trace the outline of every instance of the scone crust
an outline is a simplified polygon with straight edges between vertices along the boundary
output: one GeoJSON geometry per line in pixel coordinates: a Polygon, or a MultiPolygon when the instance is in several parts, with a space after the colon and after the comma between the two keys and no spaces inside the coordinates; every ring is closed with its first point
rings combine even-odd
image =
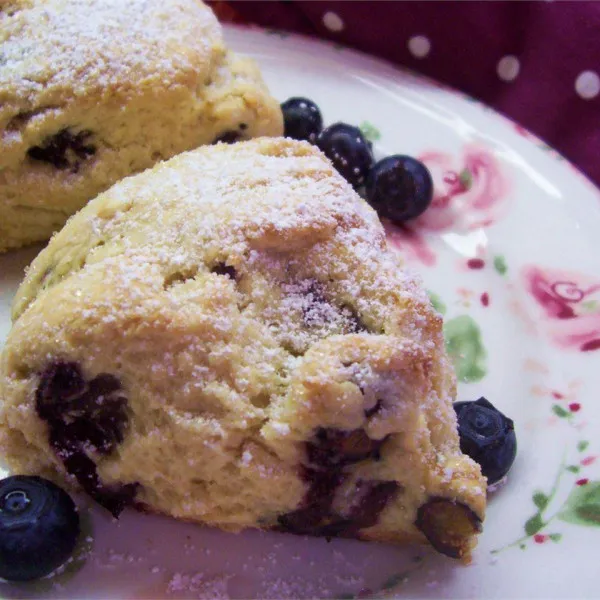
{"type": "Polygon", "coordinates": [[[20,472],[64,473],[64,465],[49,444],[49,425],[40,418],[39,402],[51,373],[75,364],[88,384],[108,374],[117,380],[126,403],[127,420],[120,442],[104,454],[91,452],[100,480],[108,487],[137,482],[136,501],[154,511],[235,530],[247,527],[286,528],[315,491],[315,483],[332,464],[342,465],[327,510],[334,515],[354,514],[358,490],[377,498],[378,514],[361,516],[366,525],[351,536],[386,541],[424,540],[418,512],[431,499],[443,499],[473,517],[474,530],[458,535],[456,557],[468,560],[485,507],[486,485],[478,466],[460,452],[454,411],[455,379],[444,346],[441,316],[435,312],[417,277],[404,271],[386,244],[384,231],[376,215],[314,146],[293,140],[264,138],[232,145],[221,144],[184,153],[141,174],[119,182],[75,215],[32,264],[13,304],[14,325],[2,355],[0,386],[4,402],[0,419],[4,454],[20,472]],[[358,446],[343,449],[347,439],[357,440],[358,446]]]}
{"type": "Polygon", "coordinates": [[[0,206],[0,251],[48,238],[73,212],[118,180],[183,151],[213,142],[225,133],[243,138],[282,134],[282,118],[278,103],[271,97],[254,62],[237,56],[225,47],[222,30],[211,10],[197,0],[37,0],[11,3],[0,12],[0,206]]]}

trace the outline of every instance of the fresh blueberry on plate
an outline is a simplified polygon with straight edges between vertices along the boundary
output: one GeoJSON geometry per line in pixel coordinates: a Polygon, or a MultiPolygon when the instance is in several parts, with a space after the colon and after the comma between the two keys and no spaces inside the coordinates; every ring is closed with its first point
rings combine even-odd
{"type": "Polygon", "coordinates": [[[79,533],[79,518],[75,504],[66,492],[51,482],[40,477],[17,475],[0,480],[0,577],[12,581],[26,581],[36,579],[49,574],[65,562],[73,552],[79,533]]]}
{"type": "Polygon", "coordinates": [[[365,191],[366,199],[381,217],[386,217],[394,221],[403,222],[416,218],[427,209],[433,199],[433,183],[430,173],[423,163],[412,157],[400,155],[394,155],[385,158],[376,163],[371,170],[367,178],[365,191]]]}
{"type": "Polygon", "coordinates": [[[482,397],[475,401],[465,401],[453,403],[457,416],[461,451],[469,456],[481,466],[483,475],[487,477],[489,486],[496,483],[506,475],[514,462],[516,456],[517,444],[513,421],[498,410],[486,398],[482,397]]]}
{"type": "Polygon", "coordinates": [[[309,99],[301,97],[292,97],[281,104],[284,121],[284,136],[298,140],[304,140],[314,143],[318,135],[322,129],[322,117],[319,108],[314,102],[309,99]]]}
{"type": "Polygon", "coordinates": [[[361,187],[364,183],[374,161],[373,154],[370,146],[360,129],[351,125],[339,122],[324,129],[317,137],[316,144],[321,150],[332,162],[337,171],[355,188],[361,187]]]}

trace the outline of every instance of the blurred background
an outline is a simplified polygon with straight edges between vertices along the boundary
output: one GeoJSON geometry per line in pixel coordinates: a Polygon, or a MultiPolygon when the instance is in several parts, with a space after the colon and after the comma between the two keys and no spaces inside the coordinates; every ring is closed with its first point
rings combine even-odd
{"type": "Polygon", "coordinates": [[[482,101],[537,135],[579,167],[596,185],[600,187],[600,1],[580,1],[570,2],[521,0],[492,2],[448,1],[443,2],[407,1],[318,1],[295,0],[263,1],[218,1],[209,2],[222,22],[252,24],[324,38],[386,59],[400,66],[407,67],[460,90],[482,101]]]}

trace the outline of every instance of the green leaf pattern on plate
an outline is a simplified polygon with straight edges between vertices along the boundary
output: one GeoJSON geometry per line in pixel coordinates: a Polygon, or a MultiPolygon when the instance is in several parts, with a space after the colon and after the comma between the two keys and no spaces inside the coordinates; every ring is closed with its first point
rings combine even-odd
{"type": "Polygon", "coordinates": [[[467,167],[460,172],[458,176],[459,180],[466,191],[470,190],[472,186],[473,182],[473,177],[471,172],[467,167]]]}
{"type": "Polygon", "coordinates": [[[545,524],[540,513],[536,513],[535,515],[526,521],[524,528],[527,535],[531,536],[539,532],[543,528],[545,524]]]}
{"type": "Polygon", "coordinates": [[[405,584],[409,581],[411,575],[422,569],[425,563],[423,557],[417,556],[412,558],[414,566],[408,568],[404,571],[396,573],[387,578],[379,587],[377,591],[366,589],[361,590],[358,594],[343,593],[334,597],[338,600],[354,600],[366,597],[370,598],[374,597],[379,598],[383,592],[390,592],[405,584]]]}
{"type": "Polygon", "coordinates": [[[381,134],[379,129],[374,125],[368,121],[363,121],[359,126],[359,128],[363,134],[366,139],[371,142],[376,142],[381,138],[381,134]]]}
{"type": "Polygon", "coordinates": [[[266,29],[265,32],[267,35],[279,37],[282,40],[286,39],[289,37],[289,33],[285,31],[277,29],[266,29]]]}
{"type": "Polygon", "coordinates": [[[595,481],[573,488],[563,508],[558,515],[558,518],[563,521],[579,525],[600,527],[600,481],[595,481]]]}
{"type": "Polygon", "coordinates": [[[533,501],[535,505],[539,510],[543,511],[547,507],[549,499],[547,495],[541,492],[538,492],[533,495],[533,501]]]}
{"type": "MultiPolygon", "coordinates": [[[[492,551],[496,553],[515,546],[525,551],[528,540],[534,540],[537,545],[549,541],[556,544],[562,540],[563,534],[556,532],[543,533],[544,529],[555,519],[572,524],[596,527],[600,527],[600,481],[588,482],[587,478],[576,481],[572,480],[572,488],[568,497],[561,505],[553,509],[563,473],[578,476],[582,467],[576,464],[565,465],[564,459],[559,468],[551,490],[547,493],[539,490],[532,493],[532,501],[537,511],[524,523],[524,535],[512,543],[492,551]]],[[[458,379],[463,382],[477,382],[485,377],[487,368],[487,355],[483,342],[480,328],[470,315],[460,315],[445,322],[444,329],[447,350],[453,361],[458,379]]],[[[556,402],[549,407],[553,413],[567,424],[573,425],[574,413],[556,402]]],[[[438,294],[429,290],[428,294],[433,306],[440,314],[445,315],[447,311],[447,305],[438,294]]],[[[494,267],[498,274],[505,275],[508,270],[505,258],[501,255],[496,255],[493,260],[494,267]]],[[[577,452],[582,453],[588,449],[590,441],[580,440],[576,445],[577,452]]],[[[389,580],[396,585],[402,583],[402,574],[398,574],[397,581],[389,580]]],[[[387,582],[382,586],[383,590],[387,589],[387,582]]]]}
{"type": "MultiPolygon", "coordinates": [[[[593,527],[600,527],[600,481],[589,481],[588,478],[572,479],[570,492],[567,498],[557,506],[555,500],[561,487],[561,481],[565,473],[578,476],[583,466],[575,465],[566,465],[563,458],[551,489],[547,494],[541,491],[536,491],[532,496],[532,501],[537,510],[524,524],[525,535],[513,542],[491,551],[494,555],[509,548],[518,547],[524,551],[527,547],[526,542],[532,538],[539,545],[549,540],[556,544],[561,541],[563,534],[555,532],[543,533],[550,523],[556,519],[571,524],[593,527]]],[[[588,440],[580,440],[576,445],[576,449],[580,453],[585,451],[589,445],[588,440]]],[[[555,414],[560,413],[556,408],[563,408],[553,404],[552,409],[555,414]]],[[[588,460],[581,461],[584,466],[592,463],[588,460]]],[[[571,418],[566,422],[571,424],[571,418]]]]}
{"type": "Polygon", "coordinates": [[[446,313],[447,309],[446,305],[438,294],[428,289],[428,294],[431,302],[433,306],[439,313],[443,315],[446,313]]]}
{"type": "Polygon", "coordinates": [[[496,271],[501,275],[506,275],[508,268],[504,256],[500,255],[496,255],[493,260],[493,264],[496,271]]]}
{"type": "Polygon", "coordinates": [[[565,418],[569,417],[571,413],[558,404],[554,404],[552,407],[552,410],[555,415],[561,418],[565,418]]]}
{"type": "Polygon", "coordinates": [[[590,301],[585,301],[581,303],[581,308],[587,313],[593,313],[599,310],[600,310],[600,304],[598,301],[594,300],[588,300],[590,301]]]}
{"type": "Polygon", "coordinates": [[[392,576],[385,581],[382,586],[382,590],[390,590],[406,582],[408,577],[406,573],[399,573],[392,576]]]}
{"type": "Polygon", "coordinates": [[[467,315],[461,315],[446,322],[444,328],[447,349],[453,361],[458,379],[463,382],[478,382],[486,375],[486,362],[487,354],[483,343],[480,329],[471,316],[467,315]]]}

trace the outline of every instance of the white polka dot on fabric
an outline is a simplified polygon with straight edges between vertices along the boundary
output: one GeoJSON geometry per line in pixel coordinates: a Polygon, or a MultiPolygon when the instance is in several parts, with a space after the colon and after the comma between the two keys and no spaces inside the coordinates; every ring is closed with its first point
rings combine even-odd
{"type": "Polygon", "coordinates": [[[431,49],[431,44],[428,38],[422,35],[418,35],[410,38],[407,44],[409,50],[412,55],[417,58],[425,58],[429,53],[431,49]]]}
{"type": "Polygon", "coordinates": [[[575,82],[575,89],[577,94],[583,99],[594,99],[600,92],[600,77],[593,71],[588,70],[580,73],[575,82]]]}
{"type": "Polygon", "coordinates": [[[500,79],[507,82],[513,81],[518,75],[520,71],[520,62],[514,55],[507,55],[500,59],[497,65],[497,74],[500,79]]]}
{"type": "Polygon", "coordinates": [[[333,32],[339,32],[343,30],[345,25],[343,21],[339,15],[331,11],[324,14],[322,19],[324,26],[328,29],[333,32]]]}

